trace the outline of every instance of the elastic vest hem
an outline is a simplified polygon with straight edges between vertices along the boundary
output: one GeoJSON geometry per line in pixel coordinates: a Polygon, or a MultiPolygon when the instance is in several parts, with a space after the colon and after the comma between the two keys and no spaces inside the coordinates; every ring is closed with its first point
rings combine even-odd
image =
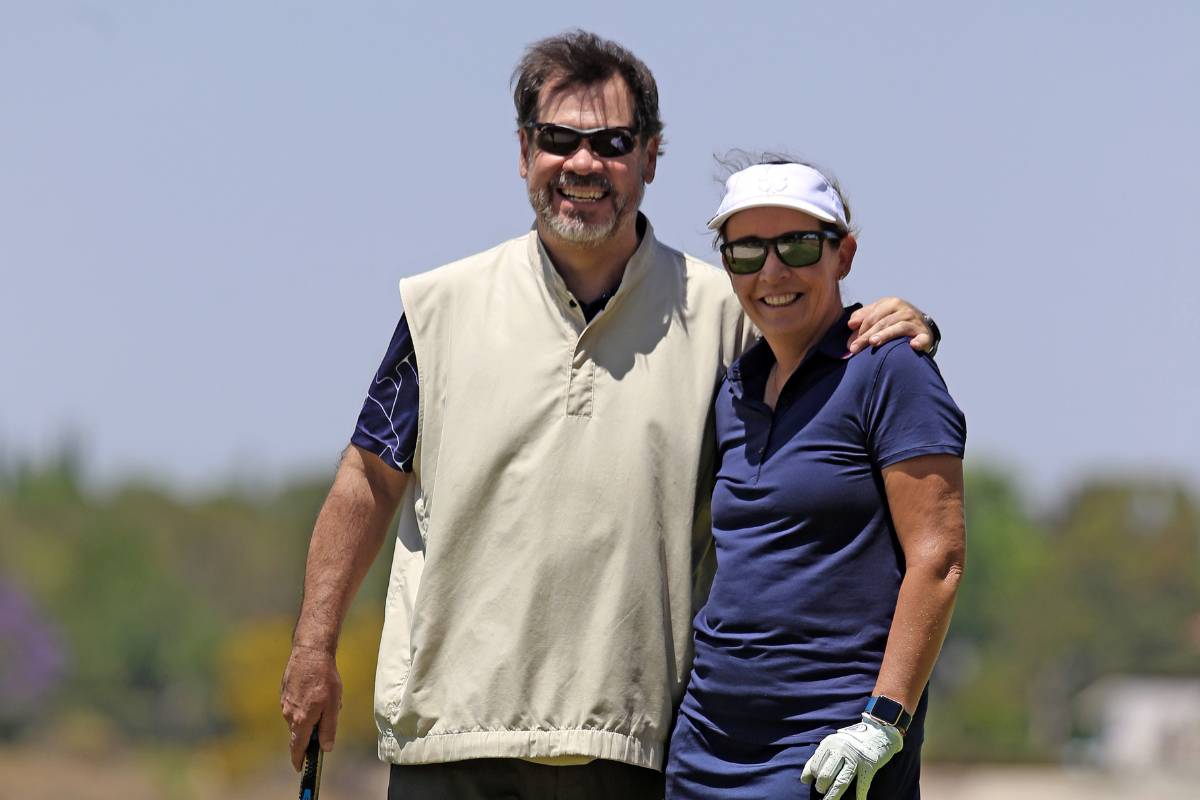
{"type": "Polygon", "coordinates": [[[508,758],[537,759],[567,756],[582,756],[615,761],[656,770],[662,770],[663,746],[656,740],[646,740],[618,732],[589,729],[569,729],[565,730],[530,730],[478,731],[427,735],[415,738],[382,735],[379,739],[378,755],[382,761],[399,764],[439,763],[479,758],[508,758]]]}

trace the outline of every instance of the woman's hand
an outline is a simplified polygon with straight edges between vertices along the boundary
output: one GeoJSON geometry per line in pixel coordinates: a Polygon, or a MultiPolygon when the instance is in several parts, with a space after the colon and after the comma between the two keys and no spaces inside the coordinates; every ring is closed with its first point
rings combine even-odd
{"type": "Polygon", "coordinates": [[[844,728],[825,737],[803,768],[801,781],[806,784],[815,782],[815,788],[825,796],[825,800],[836,800],[841,797],[852,780],[856,780],[856,800],[866,800],[874,775],[897,753],[903,749],[903,738],[897,728],[864,714],[861,722],[844,728]]]}

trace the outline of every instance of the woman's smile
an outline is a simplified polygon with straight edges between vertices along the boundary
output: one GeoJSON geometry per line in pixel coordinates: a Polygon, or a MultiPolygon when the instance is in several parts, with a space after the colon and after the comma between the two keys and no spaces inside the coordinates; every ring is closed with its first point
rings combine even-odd
{"type": "Polygon", "coordinates": [[[804,295],[794,292],[793,293],[770,295],[761,298],[762,302],[771,307],[781,307],[790,305],[804,295]]]}

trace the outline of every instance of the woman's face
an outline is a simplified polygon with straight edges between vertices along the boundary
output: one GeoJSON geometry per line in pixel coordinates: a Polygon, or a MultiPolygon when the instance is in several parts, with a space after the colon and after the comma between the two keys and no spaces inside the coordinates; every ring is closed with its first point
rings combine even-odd
{"type": "MultiPolygon", "coordinates": [[[[789,343],[807,349],[840,315],[842,307],[838,281],[849,273],[856,246],[853,236],[847,233],[839,244],[823,241],[821,258],[810,266],[790,267],[781,262],[774,248],[770,248],[762,270],[748,275],[729,274],[733,289],[747,315],[768,340],[774,344],[789,343]]],[[[821,230],[821,223],[814,217],[793,209],[778,207],[758,207],[737,212],[726,222],[724,242],[733,242],[748,238],[771,239],[790,232],[821,230]]]]}

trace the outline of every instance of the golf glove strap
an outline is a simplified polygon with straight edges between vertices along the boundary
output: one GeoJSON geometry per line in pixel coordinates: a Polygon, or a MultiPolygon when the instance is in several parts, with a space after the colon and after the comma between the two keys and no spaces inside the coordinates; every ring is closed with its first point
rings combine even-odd
{"type": "Polygon", "coordinates": [[[863,713],[861,722],[841,729],[825,737],[804,767],[801,777],[803,783],[814,783],[817,791],[823,793],[826,800],[836,800],[841,797],[852,780],[857,779],[856,800],[866,800],[874,774],[903,749],[903,737],[895,726],[886,724],[863,713]]]}

